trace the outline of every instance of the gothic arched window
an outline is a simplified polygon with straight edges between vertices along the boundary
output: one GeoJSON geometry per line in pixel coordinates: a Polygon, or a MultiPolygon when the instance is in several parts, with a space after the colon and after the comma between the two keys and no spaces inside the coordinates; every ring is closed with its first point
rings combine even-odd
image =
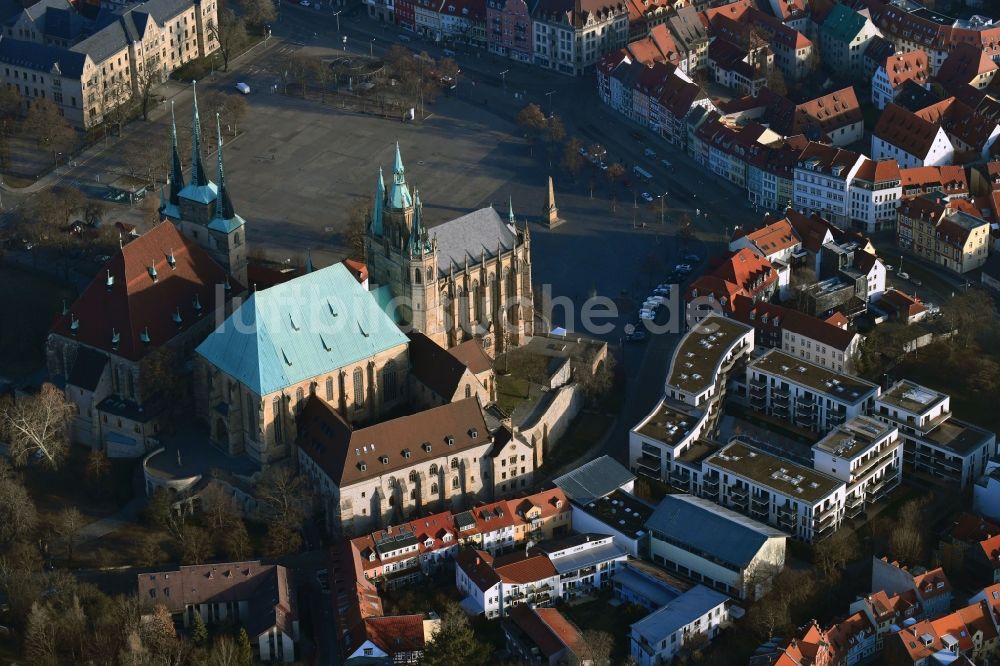
{"type": "Polygon", "coordinates": [[[364,400],[363,370],[359,367],[354,370],[353,375],[353,384],[355,409],[359,409],[363,406],[364,400]]]}
{"type": "Polygon", "coordinates": [[[272,402],[272,414],[273,418],[274,440],[276,444],[281,444],[283,439],[282,427],[281,400],[280,396],[275,396],[272,402]]]}
{"type": "Polygon", "coordinates": [[[394,362],[390,360],[385,366],[383,370],[383,375],[384,393],[386,401],[392,401],[396,399],[398,391],[396,366],[394,362]]]}

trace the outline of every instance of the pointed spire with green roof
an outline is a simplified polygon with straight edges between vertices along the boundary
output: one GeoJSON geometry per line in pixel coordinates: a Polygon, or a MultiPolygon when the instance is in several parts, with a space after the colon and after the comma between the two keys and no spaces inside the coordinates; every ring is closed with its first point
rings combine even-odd
{"type": "Polygon", "coordinates": [[[172,152],[170,183],[170,191],[169,202],[175,206],[179,204],[178,195],[185,185],[183,171],[179,155],[177,131],[176,122],[174,112],[174,103],[171,99],[171,130],[172,152]]]}
{"type": "Polygon", "coordinates": [[[225,184],[223,157],[223,140],[221,130],[221,121],[220,116],[217,112],[216,116],[217,124],[217,144],[218,178],[215,213],[209,225],[209,229],[222,230],[227,233],[244,224],[243,220],[235,212],[232,202],[225,184]]]}
{"type": "Polygon", "coordinates": [[[508,220],[511,225],[515,225],[515,219],[512,202],[512,198],[513,197],[509,196],[508,220]]]}
{"type": "Polygon", "coordinates": [[[200,145],[201,139],[201,132],[200,117],[197,99],[196,81],[192,81],[193,97],[192,140],[192,165],[191,184],[196,187],[201,187],[208,184],[208,180],[206,176],[202,162],[200,145]]]}
{"type": "Polygon", "coordinates": [[[391,210],[401,210],[409,208],[413,205],[413,201],[410,195],[405,178],[405,170],[403,165],[398,142],[396,144],[393,171],[393,183],[389,192],[388,203],[391,210]]]}
{"type": "Polygon", "coordinates": [[[382,167],[380,166],[376,185],[376,189],[371,222],[373,235],[377,236],[381,236],[383,232],[383,208],[386,195],[385,192],[385,185],[382,167]]]}

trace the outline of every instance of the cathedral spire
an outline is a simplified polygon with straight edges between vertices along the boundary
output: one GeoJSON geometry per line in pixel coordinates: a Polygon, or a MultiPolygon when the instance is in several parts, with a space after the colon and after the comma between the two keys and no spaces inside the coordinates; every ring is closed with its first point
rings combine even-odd
{"type": "Polygon", "coordinates": [[[313,263],[311,255],[311,251],[307,251],[307,260],[305,270],[306,274],[311,273],[315,270],[314,269],[313,263]]]}
{"type": "Polygon", "coordinates": [[[200,146],[201,138],[201,126],[197,98],[196,81],[192,83],[193,95],[192,141],[192,165],[191,184],[196,187],[204,186],[208,184],[208,180],[205,174],[201,158],[201,150],[200,146]]]}
{"type": "Polygon", "coordinates": [[[385,199],[385,184],[382,167],[380,165],[376,185],[375,198],[372,211],[372,218],[371,222],[373,235],[380,236],[383,234],[382,216],[385,199]]]}
{"type": "Polygon", "coordinates": [[[418,191],[415,187],[414,192],[414,206],[412,230],[410,236],[410,249],[412,255],[422,256],[423,250],[422,207],[418,191]]]}
{"type": "Polygon", "coordinates": [[[512,203],[512,196],[509,196],[508,215],[508,220],[511,225],[516,225],[515,218],[512,203]]]}
{"type": "Polygon", "coordinates": [[[405,172],[402,160],[398,141],[396,142],[395,151],[394,164],[393,169],[394,175],[402,176],[405,172]]]}
{"type": "Polygon", "coordinates": [[[232,203],[225,185],[223,158],[223,144],[220,115],[216,113],[217,127],[217,148],[218,170],[218,183],[215,218],[225,220],[229,220],[236,217],[232,203]]]}
{"type": "Polygon", "coordinates": [[[184,180],[183,171],[179,155],[176,122],[174,112],[174,103],[171,99],[171,131],[172,151],[169,202],[174,205],[179,205],[178,195],[184,186],[184,180]]]}

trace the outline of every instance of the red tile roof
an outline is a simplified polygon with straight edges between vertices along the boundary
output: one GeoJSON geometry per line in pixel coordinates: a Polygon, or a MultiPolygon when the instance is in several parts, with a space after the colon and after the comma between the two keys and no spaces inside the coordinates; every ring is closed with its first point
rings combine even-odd
{"type": "Polygon", "coordinates": [[[547,556],[540,554],[529,555],[525,557],[524,553],[518,552],[494,559],[494,571],[505,583],[523,584],[536,582],[559,574],[547,556]]]}
{"type": "Polygon", "coordinates": [[[364,629],[353,642],[353,649],[358,649],[367,639],[391,656],[401,653],[423,651],[424,645],[423,616],[418,614],[408,615],[373,617],[365,619],[363,625],[364,629]]]}
{"type": "Polygon", "coordinates": [[[342,262],[350,271],[360,283],[365,283],[363,282],[369,278],[368,269],[365,263],[353,259],[347,258],[342,262]]]}
{"type": "Polygon", "coordinates": [[[890,85],[895,89],[899,88],[907,81],[912,81],[920,85],[926,84],[930,75],[929,60],[925,52],[919,49],[910,52],[893,54],[886,59],[882,66],[885,68],[890,85]]]}
{"type": "Polygon", "coordinates": [[[967,512],[963,512],[956,520],[950,534],[953,539],[967,543],[975,543],[996,535],[1000,535],[1000,525],[990,519],[967,512]]]}
{"type": "Polygon", "coordinates": [[[875,136],[909,154],[922,159],[928,154],[940,127],[938,123],[925,118],[891,102],[885,108],[881,114],[873,132],[875,136]]]}
{"type": "Polygon", "coordinates": [[[969,189],[964,167],[959,165],[938,166],[904,168],[900,170],[900,178],[904,196],[919,194],[930,191],[940,191],[944,194],[949,196],[968,193],[969,189]]]}
{"type": "MultiPolygon", "coordinates": [[[[149,350],[159,347],[213,313],[222,304],[217,302],[217,294],[227,279],[227,273],[202,248],[182,235],[172,223],[164,222],[126,245],[113,255],[65,315],[60,316],[51,329],[51,333],[78,340],[82,343],[133,360],[141,359],[149,350]],[[118,344],[113,344],[113,334],[118,334],[118,344]],[[74,336],[73,321],[79,326],[74,336]],[[180,314],[181,325],[174,319],[180,314]],[[151,274],[151,269],[155,269],[155,280],[151,274]],[[149,343],[142,341],[147,335],[149,343]]],[[[230,282],[232,295],[242,291],[242,285],[230,282]]]]}
{"type": "Polygon", "coordinates": [[[833,625],[826,633],[827,639],[832,649],[834,661],[842,659],[845,664],[848,653],[858,644],[874,634],[875,628],[865,613],[859,611],[840,622],[833,625]]]}
{"type": "Polygon", "coordinates": [[[779,219],[755,231],[747,233],[746,237],[756,245],[765,255],[769,255],[792,248],[801,243],[800,239],[796,236],[790,222],[786,219],[779,219]]]}
{"type": "Polygon", "coordinates": [[[926,307],[916,297],[911,297],[903,292],[893,289],[888,289],[882,296],[880,300],[881,304],[887,305],[900,315],[908,319],[921,313],[926,311],[926,307]]]}
{"type": "Polygon", "coordinates": [[[515,606],[510,615],[511,619],[536,645],[547,660],[567,649],[573,652],[583,639],[577,628],[555,608],[532,608],[526,605],[515,606]]]}
{"type": "Polygon", "coordinates": [[[845,353],[855,341],[857,334],[820,319],[781,305],[764,302],[753,303],[749,298],[737,296],[734,318],[755,328],[760,332],[767,328],[791,332],[820,342],[845,353]]]}
{"type": "Polygon", "coordinates": [[[489,371],[493,367],[492,361],[481,345],[475,340],[469,340],[447,350],[449,354],[453,356],[466,366],[473,374],[478,374],[489,371]]]}
{"type": "Polygon", "coordinates": [[[507,500],[508,509],[512,513],[523,518],[530,510],[538,508],[538,518],[545,520],[560,513],[565,513],[571,510],[568,500],[564,492],[560,488],[547,489],[526,497],[507,500]]]}
{"type": "Polygon", "coordinates": [[[952,587],[942,568],[938,567],[925,573],[913,576],[914,585],[919,597],[923,600],[931,599],[951,594],[952,587]]]}
{"type": "Polygon", "coordinates": [[[855,175],[855,179],[859,180],[863,180],[870,183],[884,183],[901,181],[901,171],[895,159],[880,160],[876,161],[865,158],[855,175]]]}
{"type": "Polygon", "coordinates": [[[975,45],[966,43],[956,44],[938,70],[937,80],[947,88],[962,84],[969,84],[982,75],[997,71],[998,67],[990,55],[975,45]]]}
{"type": "Polygon", "coordinates": [[[1000,569],[1000,535],[996,535],[980,542],[979,547],[982,551],[987,561],[992,565],[994,569],[1000,569]]]}

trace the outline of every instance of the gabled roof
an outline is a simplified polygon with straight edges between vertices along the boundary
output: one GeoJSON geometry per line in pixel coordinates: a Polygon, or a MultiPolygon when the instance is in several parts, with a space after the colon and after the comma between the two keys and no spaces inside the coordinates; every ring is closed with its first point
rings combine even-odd
{"type": "Polygon", "coordinates": [[[893,89],[899,89],[905,82],[912,81],[922,86],[927,83],[930,73],[929,59],[923,51],[918,49],[910,52],[892,54],[885,59],[882,65],[886,72],[888,81],[893,89]]]}
{"type": "Polygon", "coordinates": [[[785,219],[779,219],[756,230],[745,234],[746,238],[750,241],[766,256],[788,249],[792,248],[801,243],[800,239],[796,236],[789,221],[785,219]]]}
{"type": "MultiPolygon", "coordinates": [[[[846,330],[828,322],[793,309],[762,301],[755,303],[747,297],[737,297],[735,319],[755,327],[759,332],[772,327],[778,332],[787,331],[814,340],[845,353],[857,339],[857,333],[846,330]]],[[[870,256],[863,252],[858,254],[870,256]]]]}
{"type": "Polygon", "coordinates": [[[821,32],[834,40],[849,44],[864,28],[867,18],[844,4],[838,4],[828,13],[821,26],[821,32]]]}
{"type": "Polygon", "coordinates": [[[449,400],[456,395],[467,368],[459,359],[422,333],[414,331],[407,334],[410,340],[409,355],[413,377],[445,400],[449,400]]]}
{"type": "Polygon", "coordinates": [[[635,480],[636,476],[615,460],[609,456],[604,455],[582,465],[552,481],[572,500],[580,504],[587,504],[611,493],[630,482],[635,480]]]}
{"type": "Polygon", "coordinates": [[[725,605],[730,599],[726,595],[702,585],[696,585],[658,609],[631,625],[631,631],[645,639],[651,645],[657,645],[664,640],[669,641],[673,634],[684,629],[719,606],[725,605]]]}
{"type": "Polygon", "coordinates": [[[582,636],[577,628],[555,608],[533,608],[525,604],[514,606],[509,615],[512,622],[525,633],[547,659],[551,658],[568,649],[571,653],[578,648],[582,640],[582,636]]]}
{"type": "Polygon", "coordinates": [[[493,368],[493,362],[487,354],[480,343],[476,340],[472,339],[446,350],[468,368],[472,373],[477,375],[481,373],[489,371],[493,368]]]}
{"type": "Polygon", "coordinates": [[[947,88],[963,84],[968,84],[980,76],[996,72],[998,65],[988,53],[977,45],[966,43],[959,43],[951,50],[939,69],[936,79],[947,88]]]}
{"type": "Polygon", "coordinates": [[[769,538],[788,538],[784,533],[706,500],[688,495],[666,495],[646,523],[646,528],[670,536],[672,542],[734,570],[738,571],[751,562],[769,538]]]}
{"type": "Polygon", "coordinates": [[[893,289],[889,289],[885,291],[880,300],[880,304],[890,307],[901,316],[908,318],[918,315],[922,312],[926,311],[926,307],[918,300],[909,296],[903,292],[893,289]]]}
{"type": "Polygon", "coordinates": [[[923,159],[928,155],[940,128],[940,124],[928,120],[895,104],[889,103],[883,111],[873,131],[873,135],[911,155],[923,159]]]}
{"type": "Polygon", "coordinates": [[[503,220],[493,207],[485,207],[429,229],[429,236],[438,240],[438,267],[440,274],[447,275],[452,268],[464,268],[467,262],[472,265],[480,261],[482,256],[493,257],[499,248],[504,252],[514,249],[518,242],[516,230],[503,220]]]}
{"type": "Polygon", "coordinates": [[[392,616],[370,617],[365,619],[363,625],[363,633],[359,632],[356,637],[352,634],[353,650],[357,650],[365,641],[370,641],[390,656],[398,654],[422,651],[425,647],[423,624],[423,616],[418,614],[392,616]]]}
{"type": "Polygon", "coordinates": [[[311,378],[327,374],[407,343],[408,339],[343,264],[335,264],[261,291],[256,291],[218,328],[199,345],[196,352],[217,368],[243,384],[259,396],[267,395],[311,378]]]}
{"type": "MultiPolygon", "coordinates": [[[[172,223],[166,222],[158,225],[145,234],[125,245],[109,259],[67,313],[57,319],[50,332],[131,360],[136,360],[180,334],[222,305],[216,302],[218,291],[227,280],[227,273],[202,248],[181,234],[172,223]]],[[[231,281],[232,293],[238,293],[242,288],[231,281]]]]}
{"type": "Polygon", "coordinates": [[[898,184],[900,180],[900,170],[898,163],[895,159],[878,160],[877,161],[865,158],[855,175],[855,180],[862,180],[871,183],[880,183],[895,182],[898,184]]]}
{"type": "Polygon", "coordinates": [[[366,427],[353,430],[336,411],[318,396],[310,396],[299,419],[300,450],[314,460],[336,485],[341,487],[371,478],[400,471],[424,462],[448,456],[476,446],[488,445],[490,436],[477,398],[464,399],[366,427]]]}

